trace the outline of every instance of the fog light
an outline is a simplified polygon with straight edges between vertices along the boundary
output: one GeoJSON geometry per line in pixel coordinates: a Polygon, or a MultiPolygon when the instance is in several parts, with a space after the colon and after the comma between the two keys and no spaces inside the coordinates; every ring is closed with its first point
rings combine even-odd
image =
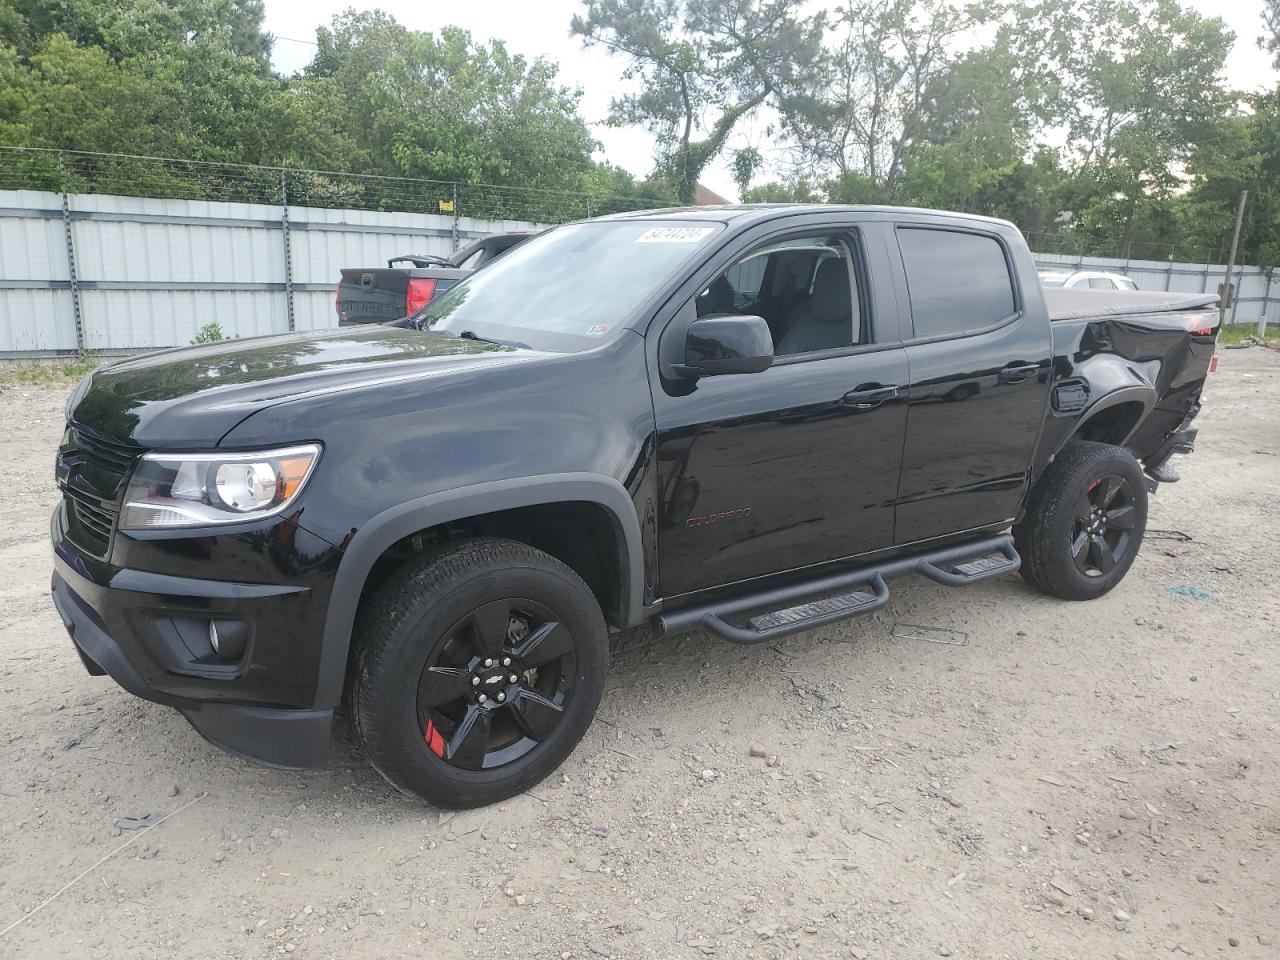
{"type": "Polygon", "coordinates": [[[217,656],[223,659],[240,659],[244,653],[247,630],[244,622],[232,620],[216,620],[210,619],[208,629],[208,636],[210,645],[217,656]]]}

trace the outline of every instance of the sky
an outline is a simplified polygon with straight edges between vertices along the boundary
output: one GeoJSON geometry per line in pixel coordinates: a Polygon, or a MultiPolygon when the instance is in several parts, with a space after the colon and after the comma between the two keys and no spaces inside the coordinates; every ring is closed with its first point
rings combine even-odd
{"type": "MultiPolygon", "coordinates": [[[[601,148],[596,155],[641,177],[653,170],[654,138],[641,128],[612,129],[604,125],[611,98],[626,89],[621,78],[623,61],[596,48],[586,48],[568,33],[570,19],[582,6],[577,0],[471,0],[458,4],[424,3],[420,0],[386,0],[365,6],[351,0],[265,0],[265,29],[276,37],[272,60],[276,70],[287,75],[303,68],[314,54],[315,29],[349,6],[382,8],[408,27],[434,31],[449,23],[467,29],[478,39],[502,38],[509,50],[531,58],[540,56],[558,64],[560,80],[567,86],[582,88],[581,110],[601,148]]],[[[1203,14],[1220,16],[1238,36],[1226,66],[1227,81],[1238,88],[1250,90],[1280,81],[1280,75],[1270,67],[1270,57],[1258,49],[1255,41],[1261,27],[1262,0],[1183,0],[1203,14]]],[[[777,154],[762,122],[742,126],[730,142],[730,148],[753,145],[768,158],[777,154]]],[[[702,183],[729,199],[737,199],[737,190],[723,157],[703,174],[702,183]]],[[[756,181],[772,179],[768,169],[756,181]]]]}

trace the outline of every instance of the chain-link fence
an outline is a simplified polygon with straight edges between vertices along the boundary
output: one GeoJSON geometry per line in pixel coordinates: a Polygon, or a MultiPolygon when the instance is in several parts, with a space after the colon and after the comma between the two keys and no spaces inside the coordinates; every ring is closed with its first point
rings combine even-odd
{"type": "Polygon", "coordinates": [[[490,220],[513,220],[552,224],[630,210],[666,206],[670,202],[662,197],[566,191],[362,174],[36,148],[0,147],[0,190],[39,190],[71,194],[90,193],[126,196],[240,202],[392,212],[440,214],[490,220]]]}

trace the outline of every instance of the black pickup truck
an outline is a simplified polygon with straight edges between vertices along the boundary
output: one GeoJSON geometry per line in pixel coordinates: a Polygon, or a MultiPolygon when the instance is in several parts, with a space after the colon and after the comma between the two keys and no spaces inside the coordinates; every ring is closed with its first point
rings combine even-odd
{"type": "Polygon", "coordinates": [[[340,327],[392,321],[415,313],[472,272],[489,264],[530,237],[531,233],[514,231],[481,238],[447,258],[425,254],[408,254],[390,258],[385,268],[345,268],[340,271],[340,282],[335,295],[335,305],[340,327]]]}
{"type": "Polygon", "coordinates": [[[324,764],[335,710],[345,704],[367,758],[397,788],[445,806],[483,805],[523,790],[557,767],[588,728],[605,684],[609,632],[649,623],[666,634],[701,628],[736,644],[759,643],[884,606],[890,580],[911,573],[958,587],[1018,570],[1034,588],[1071,601],[1097,597],[1116,586],[1134,561],[1143,537],[1148,498],[1172,453],[1187,451],[1217,335],[1218,311],[1203,296],[1042,289],[1023,237],[1007,222],[957,214],[877,207],[747,206],[630,213],[551,229],[397,324],[235,341],[129,359],[98,369],[73,392],[55,471],[64,496],[52,519],[53,599],[89,672],[110,675],[131,693],[180,709],[203,736],[232,752],[282,767],[324,764]]]}

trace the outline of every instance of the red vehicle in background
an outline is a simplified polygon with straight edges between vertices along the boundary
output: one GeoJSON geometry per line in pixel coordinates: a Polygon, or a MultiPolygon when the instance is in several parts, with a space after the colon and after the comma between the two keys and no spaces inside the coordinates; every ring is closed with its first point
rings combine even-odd
{"type": "Polygon", "coordinates": [[[362,325],[387,322],[414,314],[469,274],[491,262],[531,236],[532,232],[509,232],[483,238],[447,258],[433,255],[407,254],[388,259],[386,268],[343,269],[336,295],[335,306],[340,326],[362,325]]]}

